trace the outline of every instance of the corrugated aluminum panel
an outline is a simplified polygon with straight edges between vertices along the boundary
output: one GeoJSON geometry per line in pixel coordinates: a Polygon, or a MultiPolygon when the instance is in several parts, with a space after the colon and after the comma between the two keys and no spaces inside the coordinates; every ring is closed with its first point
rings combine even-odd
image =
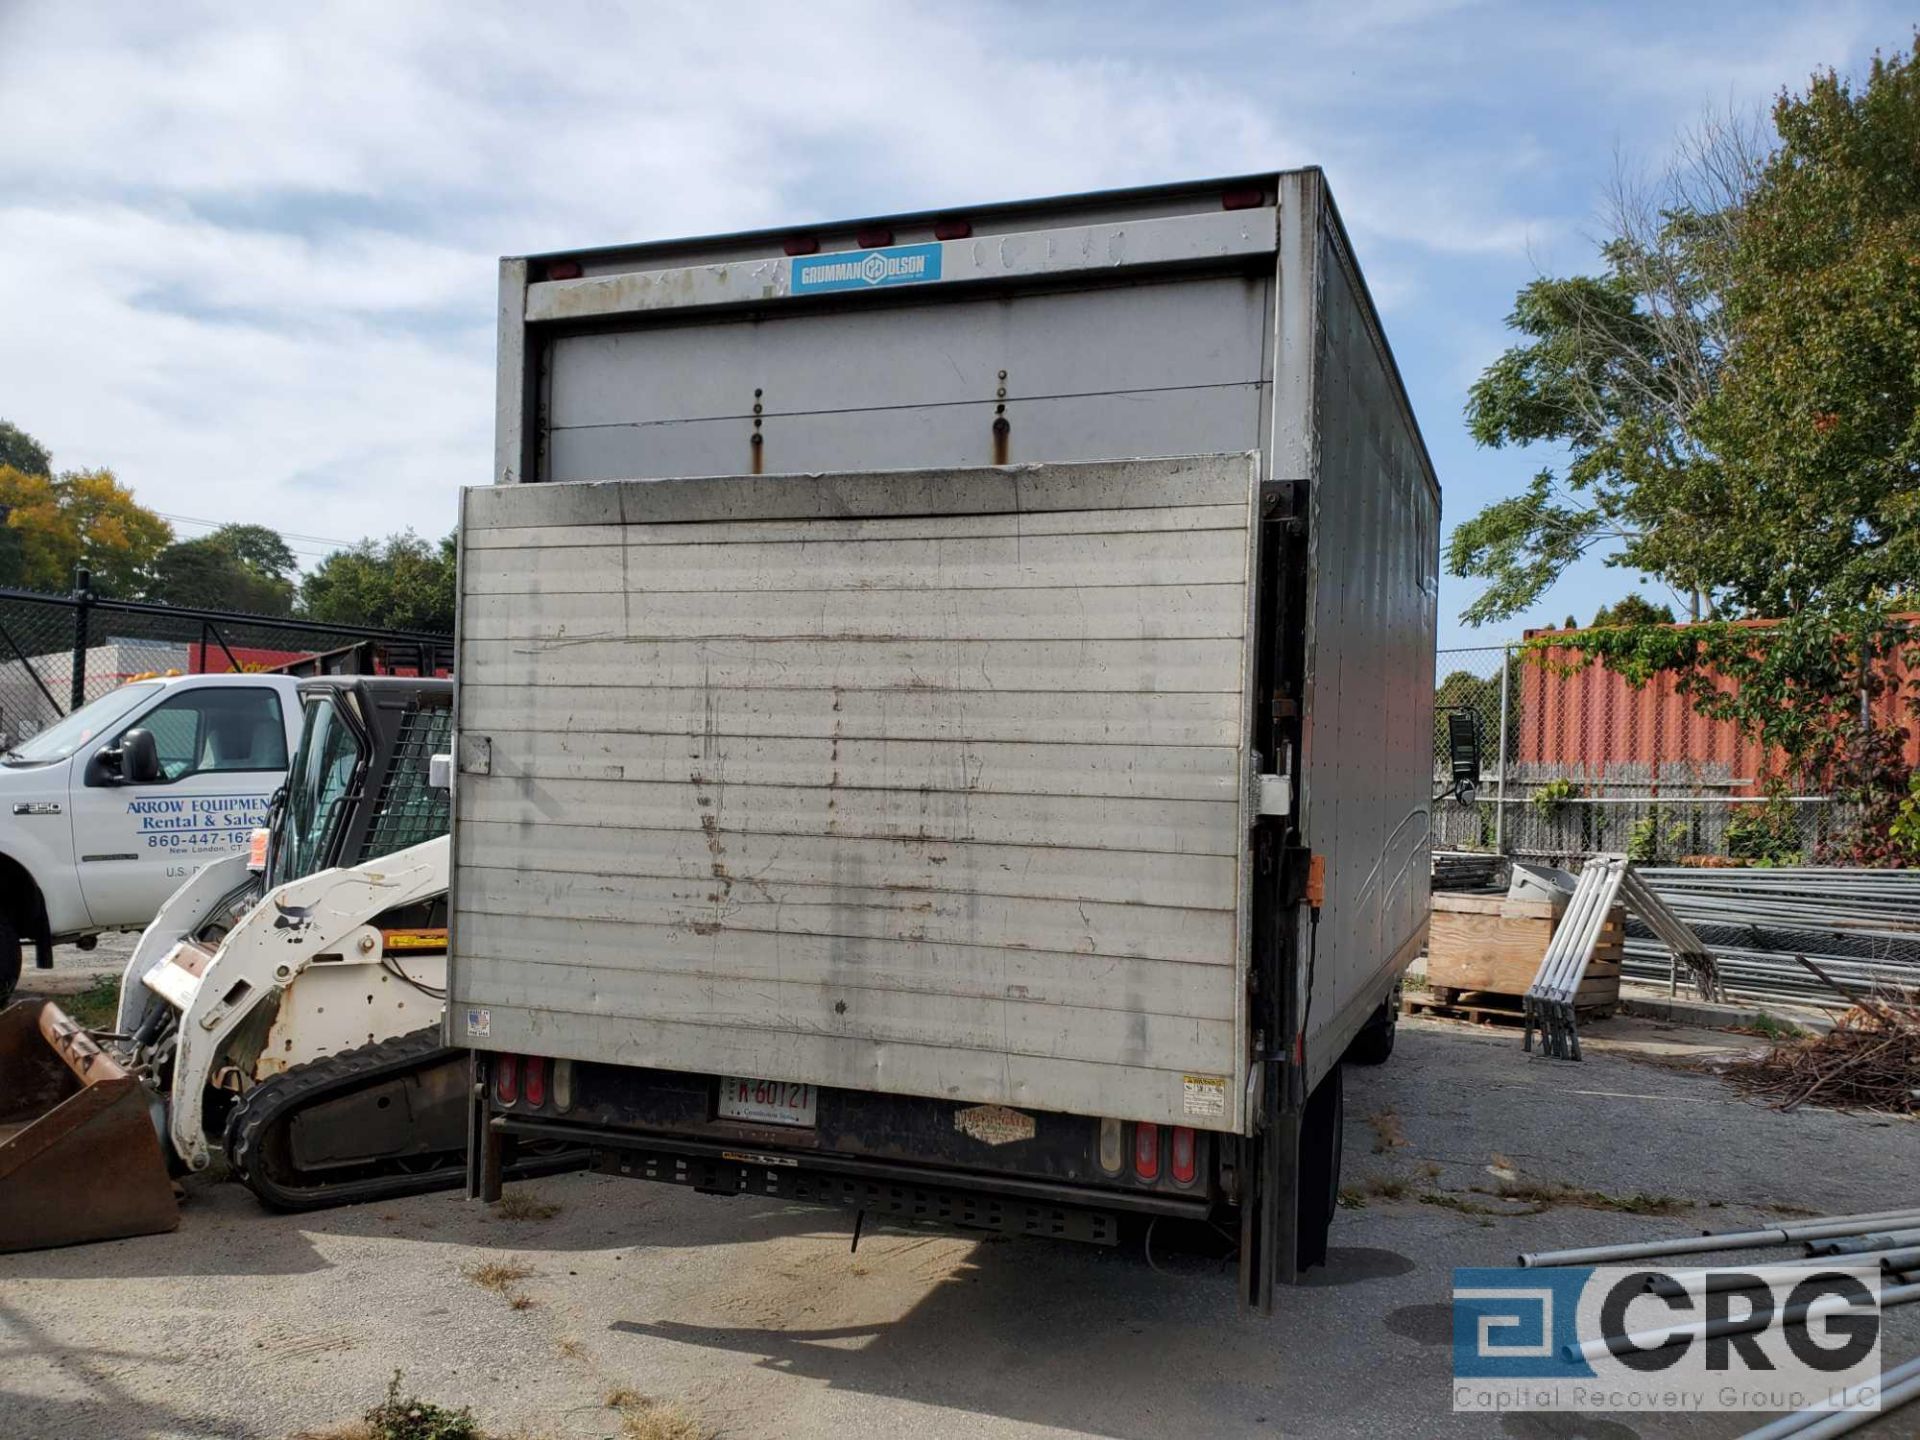
{"type": "Polygon", "coordinates": [[[453,1009],[490,1012],[479,1046],[1235,1130],[1244,1125],[1249,564],[1257,456],[931,472],[504,487],[467,491],[463,514],[462,771],[456,784],[453,1009]]]}

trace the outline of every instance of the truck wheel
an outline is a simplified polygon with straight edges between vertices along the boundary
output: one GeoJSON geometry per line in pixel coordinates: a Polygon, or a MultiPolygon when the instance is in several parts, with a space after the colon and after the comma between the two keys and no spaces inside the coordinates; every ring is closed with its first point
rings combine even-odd
{"type": "Polygon", "coordinates": [[[1394,1050],[1399,1012],[1399,990],[1397,985],[1394,990],[1368,1020],[1350,1044],[1344,1058],[1346,1062],[1370,1066],[1383,1064],[1390,1058],[1394,1050]]]}
{"type": "Polygon", "coordinates": [[[4,1006],[10,999],[19,979],[22,968],[22,944],[15,922],[10,915],[0,912],[0,1006],[4,1006]]]}
{"type": "Polygon", "coordinates": [[[1337,1206],[1343,1148],[1344,1116],[1343,1066],[1335,1064],[1309,1097],[1301,1120],[1300,1172],[1295,1261],[1299,1271],[1326,1261],[1328,1234],[1337,1206]]]}

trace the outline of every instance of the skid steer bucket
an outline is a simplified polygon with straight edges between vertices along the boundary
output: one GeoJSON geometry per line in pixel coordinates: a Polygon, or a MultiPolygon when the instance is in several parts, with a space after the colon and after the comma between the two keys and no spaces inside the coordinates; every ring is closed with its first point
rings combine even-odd
{"type": "Polygon", "coordinates": [[[51,1002],[26,1002],[0,1012],[0,1253],[170,1231],[178,1226],[177,1202],[149,1108],[150,1094],[144,1085],[99,1048],[88,1034],[51,1002]]]}

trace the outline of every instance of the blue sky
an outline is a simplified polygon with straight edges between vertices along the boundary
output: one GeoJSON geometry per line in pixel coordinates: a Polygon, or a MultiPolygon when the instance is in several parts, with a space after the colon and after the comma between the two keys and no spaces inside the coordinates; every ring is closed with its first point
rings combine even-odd
{"type": "MultiPolygon", "coordinates": [[[[1182,7],[1136,3],[919,6],[897,0],[815,0],[807,5],[522,3],[99,4],[0,0],[0,413],[43,439],[63,466],[107,465],[167,515],[268,523],[290,534],[309,565],[334,542],[409,526],[431,536],[451,528],[457,486],[483,482],[490,464],[495,259],[497,255],[1311,163],[1325,166],[1374,290],[1442,480],[1449,524],[1517,487],[1550,456],[1478,451],[1460,421],[1467,386],[1509,340],[1501,324],[1519,284],[1590,265],[1599,199],[1618,158],[1656,170],[1680,131],[1709,111],[1757,107],[1822,64],[1856,72],[1873,50],[1911,43],[1912,8],[1883,3],[1550,5],[1387,0],[1182,7]]],[[[1589,561],[1514,626],[1587,615],[1633,579],[1589,561]]],[[[1444,582],[1442,645],[1493,638],[1456,623],[1470,590],[1444,582]]]]}

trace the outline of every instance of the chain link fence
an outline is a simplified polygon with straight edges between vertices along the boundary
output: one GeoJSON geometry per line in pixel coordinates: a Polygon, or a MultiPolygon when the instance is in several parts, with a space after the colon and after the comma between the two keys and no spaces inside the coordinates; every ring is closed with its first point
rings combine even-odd
{"type": "Polygon", "coordinates": [[[0,588],[0,749],[14,747],[71,711],[133,680],[158,675],[359,668],[394,674],[446,674],[453,663],[451,636],[115,600],[95,595],[84,585],[67,597],[0,588]]]}
{"type": "Polygon", "coordinates": [[[1768,755],[1730,723],[1702,718],[1667,678],[1638,689],[1600,664],[1574,671],[1517,642],[1440,650],[1436,670],[1435,793],[1448,787],[1448,715],[1471,714],[1481,739],[1482,783],[1473,804],[1462,803],[1449,794],[1435,804],[1435,849],[1479,851],[1562,865],[1597,852],[1625,852],[1643,864],[1760,863],[1791,866],[1817,863],[1826,846],[1852,831],[1858,811],[1828,795],[1769,783],[1768,755]]]}

